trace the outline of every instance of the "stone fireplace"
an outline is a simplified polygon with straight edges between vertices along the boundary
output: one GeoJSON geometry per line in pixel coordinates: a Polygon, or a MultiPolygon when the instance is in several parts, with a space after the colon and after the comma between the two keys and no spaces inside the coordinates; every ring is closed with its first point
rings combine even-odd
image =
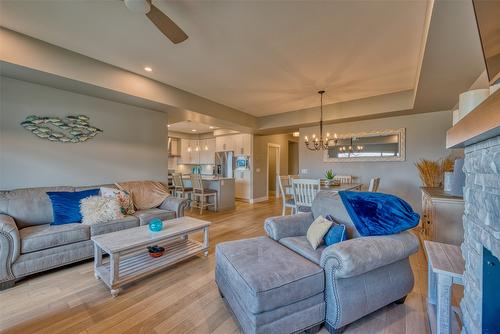
{"type": "MultiPolygon", "coordinates": [[[[466,179],[464,190],[465,210],[463,218],[464,228],[464,241],[461,247],[463,256],[465,260],[465,268],[464,279],[465,283],[464,296],[460,305],[463,317],[463,332],[470,334],[488,333],[486,325],[492,323],[486,320],[492,314],[492,302],[500,303],[500,300],[492,301],[492,295],[490,271],[496,265],[492,261],[500,259],[500,135],[466,147],[464,168],[466,179]],[[484,305],[489,305],[487,310],[483,310],[484,305]]],[[[500,290],[500,282],[496,282],[496,288],[500,290]]],[[[490,328],[489,333],[496,332],[490,328]]]]}

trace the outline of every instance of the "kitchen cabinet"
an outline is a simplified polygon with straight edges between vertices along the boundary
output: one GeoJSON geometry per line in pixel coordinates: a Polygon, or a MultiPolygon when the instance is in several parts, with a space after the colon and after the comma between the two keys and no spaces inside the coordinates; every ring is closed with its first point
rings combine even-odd
{"type": "Polygon", "coordinates": [[[452,196],[445,193],[442,189],[438,188],[422,187],[422,210],[421,229],[422,231],[421,236],[426,240],[430,240],[450,244],[459,245],[463,242],[464,234],[462,218],[464,211],[464,201],[462,197],[452,196]]]}
{"type": "Polygon", "coordinates": [[[233,151],[235,155],[251,155],[252,141],[252,134],[235,134],[237,135],[220,136],[216,138],[216,151],[233,151]]]}
{"type": "Polygon", "coordinates": [[[180,164],[198,164],[200,160],[200,152],[199,142],[198,140],[188,139],[181,139],[181,149],[180,160],[177,162],[180,164]]]}
{"type": "Polygon", "coordinates": [[[217,152],[224,151],[234,151],[234,140],[233,135],[229,135],[231,136],[222,136],[216,137],[216,150],[217,152]]]}
{"type": "Polygon", "coordinates": [[[250,195],[251,183],[250,185],[251,179],[251,171],[249,170],[236,170],[235,173],[235,196],[237,199],[244,200],[250,200],[251,194],[250,195]]]}
{"type": "Polygon", "coordinates": [[[200,149],[199,156],[199,163],[202,164],[214,164],[215,162],[216,141],[215,137],[210,139],[205,139],[199,140],[199,145],[200,149]]]}

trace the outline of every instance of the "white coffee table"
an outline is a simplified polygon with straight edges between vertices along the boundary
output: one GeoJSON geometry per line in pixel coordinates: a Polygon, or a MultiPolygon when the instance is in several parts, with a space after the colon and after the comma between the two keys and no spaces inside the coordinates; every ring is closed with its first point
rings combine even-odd
{"type": "Polygon", "coordinates": [[[148,226],[137,227],[92,237],[94,244],[94,268],[96,278],[101,279],[110,289],[113,297],[117,296],[121,286],[166,268],[178,262],[203,252],[207,257],[209,244],[208,229],[210,222],[188,217],[183,217],[165,221],[163,230],[159,232],[150,232],[148,226]],[[166,248],[163,256],[156,258],[150,257],[146,246],[158,245],[166,248]],[[188,234],[203,231],[203,243],[188,238],[188,234]],[[103,252],[109,254],[109,261],[103,262],[103,252]]]}

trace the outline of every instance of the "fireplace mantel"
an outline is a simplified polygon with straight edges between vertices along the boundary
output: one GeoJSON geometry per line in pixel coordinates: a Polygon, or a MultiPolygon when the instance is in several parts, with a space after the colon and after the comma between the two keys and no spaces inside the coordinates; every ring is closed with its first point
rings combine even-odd
{"type": "Polygon", "coordinates": [[[500,88],[495,92],[451,128],[447,131],[446,142],[446,146],[448,149],[453,148],[462,148],[500,135],[500,88]]]}

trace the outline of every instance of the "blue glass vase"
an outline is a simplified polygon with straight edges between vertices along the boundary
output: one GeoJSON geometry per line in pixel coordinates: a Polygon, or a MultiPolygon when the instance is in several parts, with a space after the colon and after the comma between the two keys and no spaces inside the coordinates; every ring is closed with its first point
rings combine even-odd
{"type": "Polygon", "coordinates": [[[158,232],[162,230],[163,226],[163,221],[158,218],[154,218],[150,221],[149,226],[149,230],[153,232],[158,232]]]}

